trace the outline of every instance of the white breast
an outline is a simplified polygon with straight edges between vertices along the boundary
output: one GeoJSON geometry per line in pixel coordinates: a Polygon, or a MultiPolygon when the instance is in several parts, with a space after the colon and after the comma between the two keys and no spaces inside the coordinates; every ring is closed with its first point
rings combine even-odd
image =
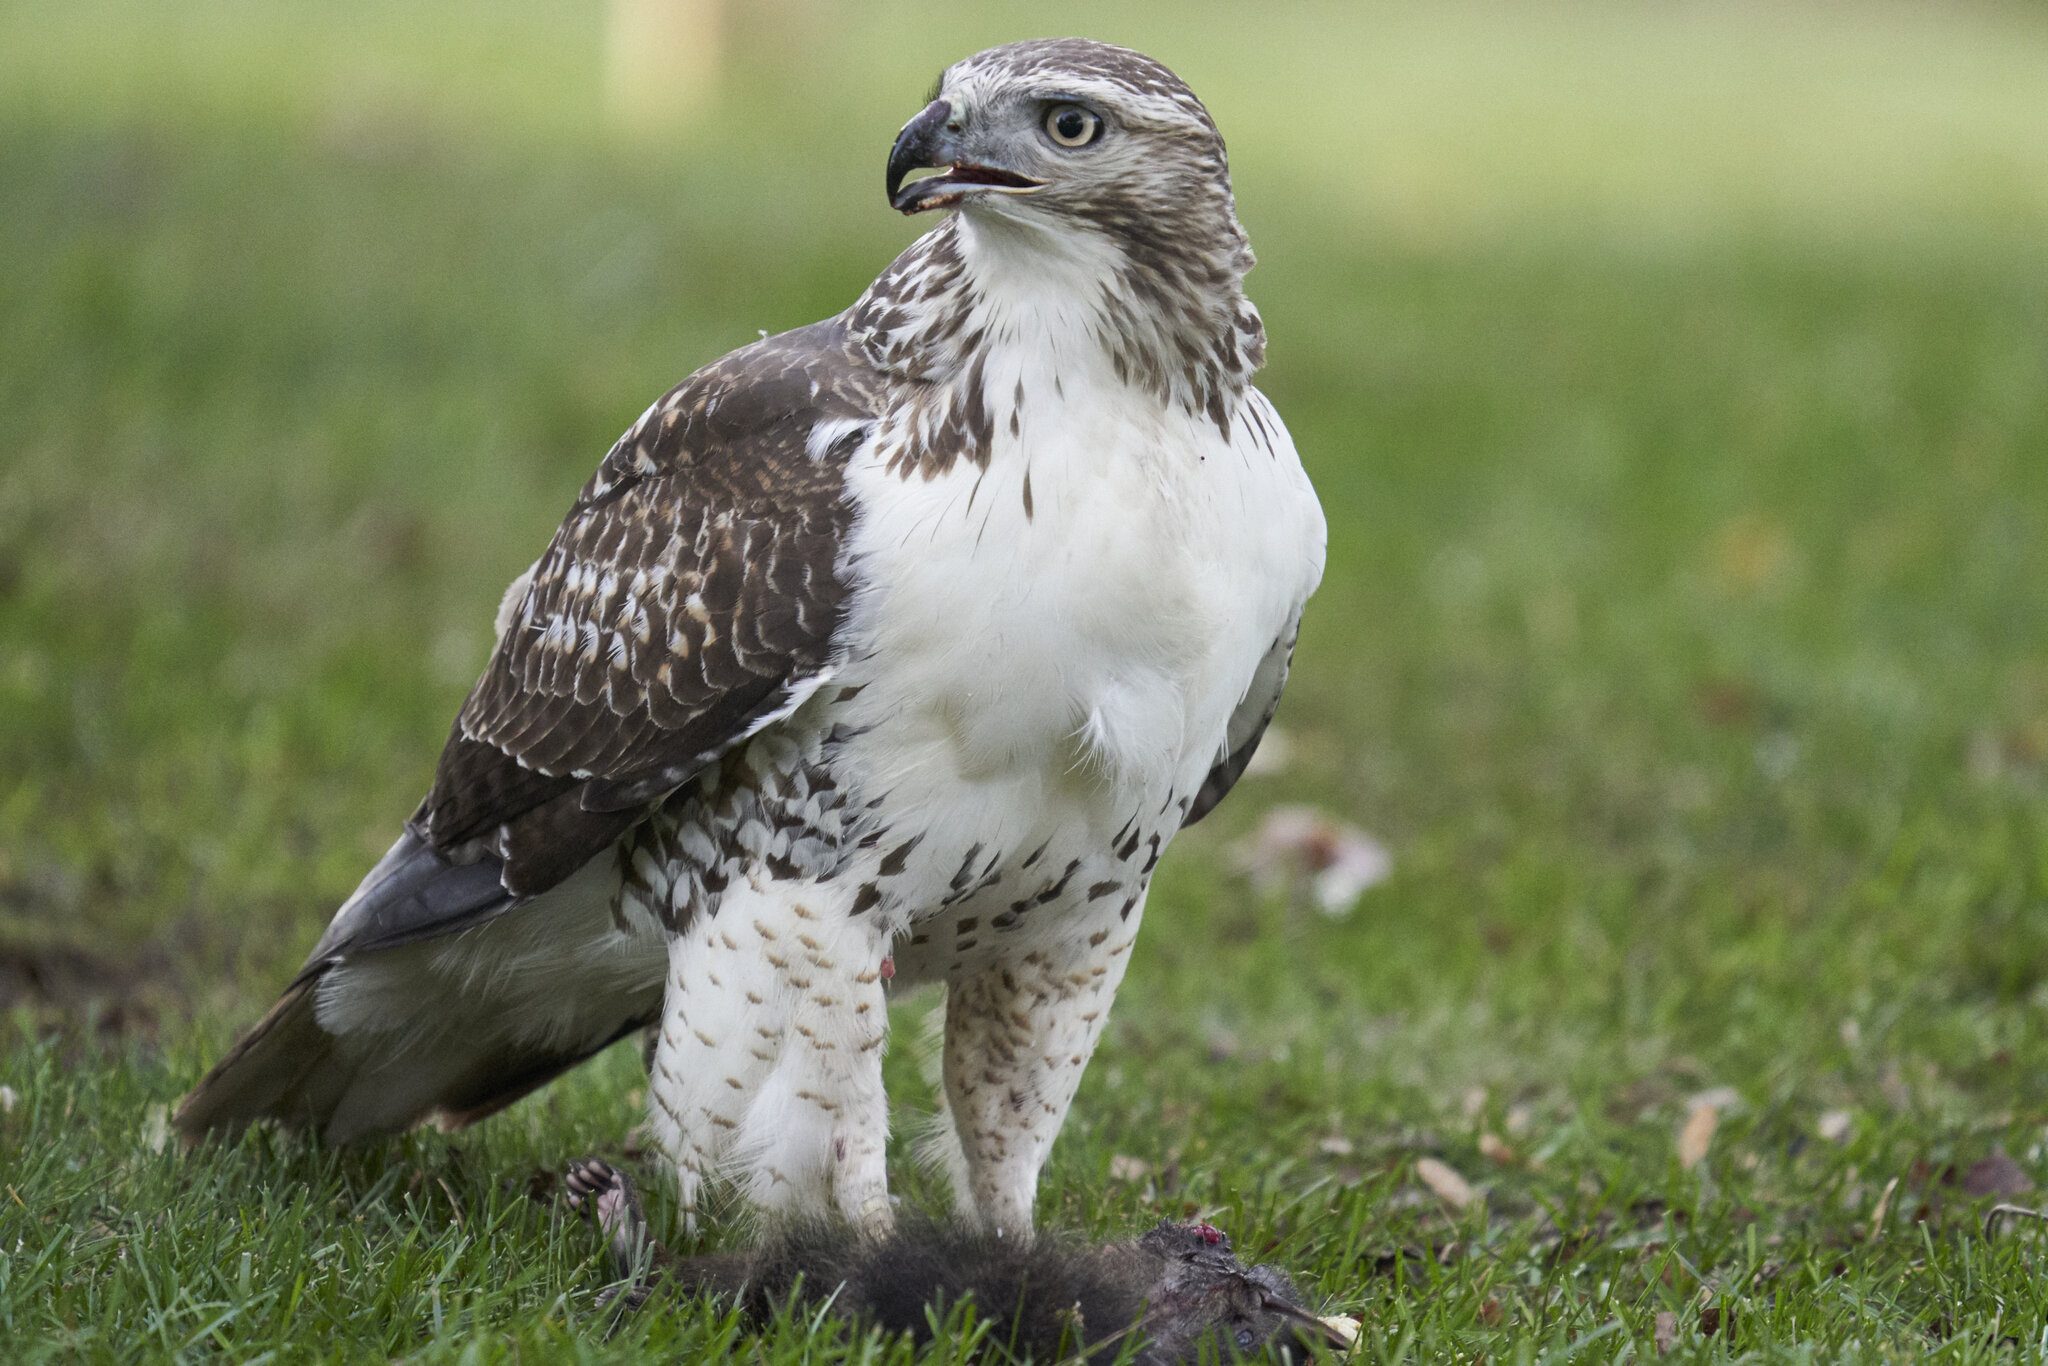
{"type": "Polygon", "coordinates": [[[889,471],[889,448],[879,439],[857,456],[850,482],[859,512],[849,565],[860,585],[849,626],[858,652],[873,663],[863,709],[884,731],[890,776],[970,804],[999,792],[1006,809],[1078,800],[1107,814],[1204,772],[1259,659],[1313,585],[1321,563],[1321,519],[1292,451],[1262,398],[1263,424],[1240,423],[1228,444],[1211,424],[1064,378],[1058,393],[1041,371],[991,368],[990,390],[1009,398],[1021,378],[1025,395],[1015,436],[1004,426],[986,468],[965,460],[933,479],[889,471]]]}

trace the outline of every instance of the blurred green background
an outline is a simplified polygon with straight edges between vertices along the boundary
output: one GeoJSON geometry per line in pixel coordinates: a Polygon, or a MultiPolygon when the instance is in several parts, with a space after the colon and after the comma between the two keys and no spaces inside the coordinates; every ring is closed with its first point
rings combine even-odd
{"type": "MultiPolygon", "coordinates": [[[[881,196],[887,145],[943,64],[994,42],[1075,29],[1162,57],[1205,97],[1228,139],[1273,349],[1263,383],[1290,424],[1331,517],[1330,559],[1282,717],[1294,760],[1242,792],[1168,860],[1136,966],[1050,1184],[1078,1219],[1112,1223],[1141,1209],[1140,1191],[1099,1197],[1112,1150],[1191,1152],[1338,1297],[1358,1291],[1358,1247],[1423,1234],[1400,1156],[1331,1163],[1413,1130],[1466,1168],[1517,1104],[1547,1117],[1555,1217],[1592,1177],[1727,1218],[1731,1204],[1863,1227],[1885,1178],[2010,1148],[2037,1180],[2048,1096],[2048,140],[2048,9],[2022,4],[1224,4],[732,5],[715,43],[664,40],[639,3],[17,0],[0,6],[0,980],[14,1089],[89,1057],[64,1106],[131,1128],[264,1004],[422,791],[449,718],[486,655],[492,609],[616,433],[671,382],[736,344],[843,308],[916,231],[881,196]],[[1396,870],[1348,919],[1323,919],[1253,895],[1231,874],[1227,845],[1276,800],[1312,801],[1384,840],[1396,870]],[[1669,1165],[1681,1097],[1714,1083],[1738,1091],[1733,1132],[1756,1160],[1707,1191],[1669,1165]],[[1295,1187],[1338,1179],[1347,1262],[1249,1181],[1300,1162],[1295,1187]],[[1855,1144],[1816,1169],[1784,1140],[1837,1109],[1859,1116],[1855,1144]]],[[[1374,1304],[1464,1347],[1521,1327],[1578,1333],[1577,1309],[1507,1312],[1477,1284],[1423,1312],[1392,1288],[1374,1304]]],[[[622,1127],[628,1067],[496,1122],[549,1162],[548,1105],[622,1127]]],[[[1871,1270],[1886,1332],[1929,1333],[1891,1263],[1871,1270]]],[[[22,1112],[0,1137],[62,1133],[53,1111],[22,1112]]],[[[399,1314],[382,1350],[418,1345],[399,1314]]]]}

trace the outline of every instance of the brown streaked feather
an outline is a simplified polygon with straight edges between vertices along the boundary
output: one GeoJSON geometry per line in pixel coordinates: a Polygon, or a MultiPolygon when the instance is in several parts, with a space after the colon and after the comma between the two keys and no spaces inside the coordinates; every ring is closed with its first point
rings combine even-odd
{"type": "Polygon", "coordinates": [[[507,892],[526,897],[552,886],[616,840],[654,803],[787,704],[828,668],[847,593],[836,566],[851,511],[842,495],[846,442],[814,459],[808,443],[819,421],[873,416],[873,379],[835,319],[764,340],[708,366],[655,404],[613,447],[541,558],[489,665],[456,720],[433,785],[411,823],[432,846],[454,858],[496,857],[507,892]]]}

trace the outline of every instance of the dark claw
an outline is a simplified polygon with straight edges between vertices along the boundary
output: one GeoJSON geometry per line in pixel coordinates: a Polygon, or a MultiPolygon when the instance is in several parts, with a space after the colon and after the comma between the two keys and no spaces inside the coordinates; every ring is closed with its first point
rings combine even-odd
{"type": "Polygon", "coordinates": [[[569,1163],[564,1180],[567,1200],[603,1237],[616,1274],[623,1278],[622,1283],[608,1288],[597,1298],[598,1307],[615,1306],[622,1312],[634,1311],[644,1304],[660,1283],[659,1272],[649,1269],[666,1258],[666,1251],[648,1236],[645,1212],[635,1187],[625,1174],[601,1159],[589,1158],[569,1163]]]}
{"type": "Polygon", "coordinates": [[[630,1192],[630,1182],[602,1159],[591,1158],[572,1162],[564,1175],[571,1206],[580,1209],[584,1199],[616,1185],[623,1186],[630,1192]]]}

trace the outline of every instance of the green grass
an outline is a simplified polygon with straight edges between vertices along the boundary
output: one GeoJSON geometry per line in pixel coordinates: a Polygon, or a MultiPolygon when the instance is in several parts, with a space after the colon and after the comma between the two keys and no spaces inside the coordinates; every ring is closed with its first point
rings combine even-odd
{"type": "MultiPolygon", "coordinates": [[[[1267,377],[1330,512],[1331,557],[1283,716],[1296,761],[1243,790],[1167,860],[1124,995],[1042,1188],[1041,1222],[1105,1233],[1198,1210],[1365,1322],[1372,1359],[1606,1359],[1653,1355],[1663,1314],[1681,1355],[1819,1360],[2019,1357],[2044,1347],[2043,1243],[2026,1224],[1987,1238],[1982,1159],[2048,1171],[2048,27],[2035,9],[1324,8],[1263,21],[1137,3],[1089,25],[1175,61],[1230,131],[1274,350],[1267,377]],[[1227,846],[1279,800],[1320,802],[1387,841],[1398,872],[1339,921],[1256,898],[1231,874],[1227,846]],[[1694,1096],[1733,1090],[1704,1162],[1682,1168],[1675,1139],[1694,1096]],[[1417,1181],[1419,1158],[1444,1160],[1485,1191],[1484,1205],[1452,1212],[1417,1181]]],[[[11,1359],[703,1356],[738,1330],[718,1309],[642,1318],[608,1339],[595,1248],[547,1188],[568,1157],[618,1149],[638,1116],[638,1062],[622,1051],[479,1129],[326,1152],[271,1133],[187,1157],[162,1142],[162,1109],[262,1006],[422,790],[450,714],[485,655],[491,610],[612,436],[673,379],[738,342],[842,307],[908,236],[877,193],[885,141],[943,60],[1050,23],[1025,5],[931,16],[894,4],[822,25],[752,20],[729,91],[676,140],[632,142],[604,128],[596,10],[536,5],[308,7],[230,0],[175,7],[96,1],[0,14],[0,983],[0,1084],[0,1337],[11,1359]]],[[[794,1319],[759,1340],[761,1360],[904,1355],[794,1319]]],[[[910,1005],[889,1067],[904,1149],[929,1103],[910,1005]]],[[[895,1167],[912,1199],[935,1194],[905,1156],[895,1167]]]]}

